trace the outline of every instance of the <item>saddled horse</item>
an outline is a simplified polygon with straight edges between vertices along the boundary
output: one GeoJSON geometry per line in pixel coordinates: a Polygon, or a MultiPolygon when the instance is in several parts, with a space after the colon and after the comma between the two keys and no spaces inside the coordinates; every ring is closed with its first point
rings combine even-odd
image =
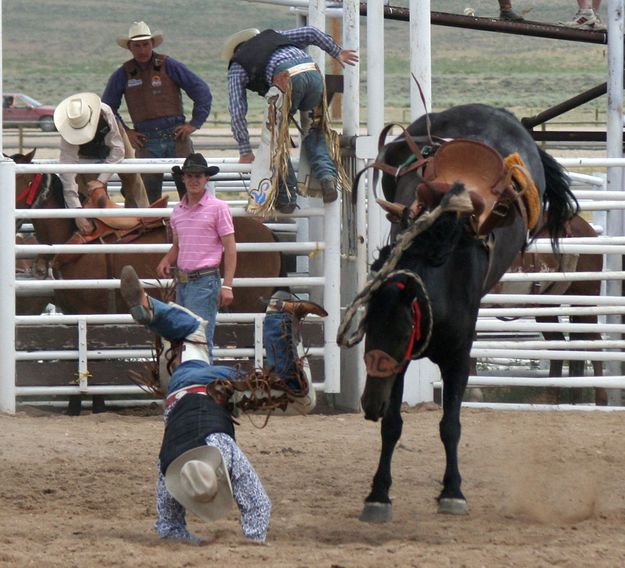
{"type": "MultiPolygon", "coordinates": [[[[165,253],[128,253],[106,254],[96,252],[99,244],[95,241],[89,245],[93,247],[93,253],[77,255],[58,255],[50,261],[55,277],[65,279],[118,279],[123,266],[132,265],[140,277],[145,279],[156,278],[155,268],[165,253]]],[[[65,314],[126,313],[127,309],[118,290],[105,291],[96,289],[70,290],[57,289],[54,293],[54,302],[65,314]]],[[[65,208],[61,179],[55,175],[17,175],[16,186],[16,208],[59,209],[65,208]]],[[[281,274],[281,254],[277,252],[238,252],[235,278],[276,277],[281,274]]],[[[73,219],[32,219],[37,241],[42,244],[62,244],[67,242],[75,235],[76,227],[73,219]]],[[[234,221],[235,237],[238,243],[254,242],[267,243],[276,242],[276,238],[270,229],[254,218],[236,217],[234,221]]],[[[264,309],[258,299],[262,297],[269,298],[273,290],[271,286],[235,288],[235,298],[229,310],[235,312],[257,312],[264,309]]],[[[116,233],[104,238],[102,242],[131,242],[135,244],[161,244],[170,242],[166,223],[153,224],[130,239],[119,241],[116,233]]],[[[70,397],[69,414],[80,414],[80,396],[70,397]]],[[[18,163],[30,163],[35,154],[33,150],[30,154],[10,156],[18,163]]],[[[94,410],[102,411],[104,407],[102,396],[94,396],[94,410]]],[[[35,300],[39,314],[47,301],[35,300]]],[[[29,313],[35,313],[31,304],[29,313]]],[[[151,294],[158,295],[160,291],[156,290],[151,294]]]]}
{"type": "MultiPolygon", "coordinates": [[[[140,278],[156,278],[155,269],[164,253],[129,253],[97,254],[97,242],[93,242],[94,253],[78,255],[59,255],[53,261],[55,277],[65,279],[97,279],[118,278],[122,267],[128,264],[134,266],[140,278]]],[[[59,209],[65,208],[61,182],[57,175],[45,175],[41,177],[30,175],[19,175],[16,184],[16,208],[59,209]],[[36,185],[35,193],[29,201],[24,198],[32,185],[36,185]]],[[[55,302],[65,314],[125,313],[126,308],[118,291],[86,290],[55,290],[55,302]]],[[[275,277],[281,274],[281,256],[279,252],[238,252],[235,278],[275,277]]],[[[37,240],[43,244],[62,244],[68,242],[76,230],[74,219],[34,219],[33,224],[37,240]]],[[[277,242],[274,233],[255,218],[237,216],[234,220],[235,236],[237,243],[266,243],[277,242]]],[[[236,289],[233,303],[228,309],[233,312],[257,312],[265,309],[259,302],[260,297],[269,297],[274,289],[270,286],[252,287],[241,287],[236,289]]],[[[135,244],[161,244],[170,242],[166,225],[161,223],[126,241],[135,244]]],[[[30,163],[34,155],[34,151],[29,154],[12,156],[15,161],[21,163],[30,163]]],[[[117,234],[111,234],[104,242],[119,242],[117,234]]]]}
{"type": "Polygon", "coordinates": [[[401,406],[405,372],[411,360],[426,357],[439,366],[443,383],[443,413],[439,430],[447,458],[442,490],[438,497],[439,512],[462,514],[467,511],[458,464],[461,404],[469,373],[470,355],[481,297],[496,283],[526,244],[528,229],[536,225],[542,209],[549,209],[547,229],[554,248],[564,223],[576,212],[577,206],[560,165],[539,148],[520,122],[508,111],[481,104],[469,104],[424,116],[409,126],[406,132],[385,146],[382,142],[389,130],[382,131],[381,150],[373,167],[383,172],[384,206],[395,222],[391,234],[392,244],[383,248],[372,268],[372,278],[345,316],[356,314],[355,306],[360,301],[366,312],[356,335],[348,341],[341,336],[348,327],[347,316],[339,328],[339,344],[349,347],[365,335],[366,382],[361,401],[366,420],[381,420],[382,447],[379,463],[360,519],[366,522],[385,522],[392,518],[390,494],[392,454],[402,432],[401,406]]]}
{"type": "MultiPolygon", "coordinates": [[[[517,256],[508,272],[541,273],[557,272],[572,273],[601,272],[603,268],[603,254],[566,254],[557,255],[546,253],[526,253],[517,256]]],[[[498,282],[491,292],[498,293],[582,296],[599,296],[601,292],[601,280],[566,281],[562,282],[542,281],[538,278],[532,282],[498,282]]],[[[588,237],[598,237],[597,231],[582,217],[576,214],[564,226],[561,238],[588,237]]],[[[597,315],[571,314],[569,318],[570,323],[587,324],[596,324],[598,320],[597,315]]],[[[584,376],[585,361],[572,360],[568,362],[569,376],[584,376]]],[[[570,340],[602,340],[601,334],[597,332],[569,333],[570,340]]],[[[563,377],[563,360],[550,360],[549,377],[563,377]]],[[[543,330],[542,334],[546,341],[564,341],[566,338],[564,332],[543,330]]],[[[607,405],[607,391],[598,387],[595,391],[595,404],[600,405],[607,405]]],[[[559,323],[559,316],[540,315],[535,317],[537,323],[559,323]]],[[[597,377],[603,376],[603,366],[600,360],[592,361],[593,374],[597,377]]],[[[546,230],[541,228],[535,235],[536,239],[548,237],[546,230]]],[[[552,391],[555,399],[559,401],[559,388],[552,391]]],[[[576,388],[573,392],[572,401],[577,400],[579,392],[576,388]]],[[[544,307],[556,307],[558,304],[540,305],[544,307]]]]}

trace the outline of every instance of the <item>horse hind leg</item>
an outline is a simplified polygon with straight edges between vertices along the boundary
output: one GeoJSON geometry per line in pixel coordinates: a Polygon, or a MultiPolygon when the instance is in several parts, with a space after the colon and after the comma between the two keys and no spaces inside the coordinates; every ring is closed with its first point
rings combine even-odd
{"type": "Polygon", "coordinates": [[[403,392],[404,371],[397,376],[394,383],[388,409],[382,421],[381,428],[382,446],[378,468],[373,479],[371,491],[367,497],[359,519],[360,521],[372,523],[384,523],[392,521],[392,503],[388,493],[392,484],[391,469],[391,463],[394,450],[402,432],[403,422],[400,411],[403,392]]]}
{"type": "MultiPolygon", "coordinates": [[[[549,361],[549,378],[561,378],[563,375],[563,361],[553,359],[549,361]]],[[[559,404],[561,401],[561,389],[558,387],[549,387],[545,389],[545,395],[548,403],[553,404],[559,404]]],[[[556,331],[544,331],[542,332],[543,337],[546,342],[553,341],[564,341],[565,337],[563,333],[556,331]]],[[[560,319],[556,316],[539,316],[535,318],[537,323],[558,323],[560,319]]]]}

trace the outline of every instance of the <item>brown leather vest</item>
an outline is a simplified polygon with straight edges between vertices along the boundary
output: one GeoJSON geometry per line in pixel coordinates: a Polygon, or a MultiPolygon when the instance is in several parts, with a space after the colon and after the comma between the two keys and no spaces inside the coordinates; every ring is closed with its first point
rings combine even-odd
{"type": "Polygon", "coordinates": [[[127,83],[124,95],[129,113],[135,126],[139,123],[152,119],[170,116],[179,116],[183,115],[182,99],[180,89],[167,74],[165,68],[165,60],[167,56],[154,53],[151,65],[147,69],[143,70],[137,65],[134,59],[128,61],[122,65],[127,75],[127,83]]]}

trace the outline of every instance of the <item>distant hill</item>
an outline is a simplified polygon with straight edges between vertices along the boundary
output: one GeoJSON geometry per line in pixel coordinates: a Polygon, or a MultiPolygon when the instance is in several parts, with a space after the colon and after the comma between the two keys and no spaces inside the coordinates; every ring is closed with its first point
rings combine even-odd
{"type": "MultiPolygon", "coordinates": [[[[184,0],[175,4],[158,0],[144,0],[140,3],[104,2],[96,0],[3,0],[3,42],[4,90],[24,92],[46,103],[55,104],[73,92],[87,90],[101,93],[109,76],[127,57],[128,53],[115,44],[116,35],[126,33],[132,20],[144,20],[154,29],[164,32],[165,41],[160,50],[180,60],[208,81],[214,94],[213,114],[227,114],[226,67],[218,55],[225,38],[233,32],[249,27],[284,29],[295,26],[295,15],[288,8],[237,0],[184,0]]],[[[517,109],[540,109],[563,100],[604,81],[607,74],[606,47],[569,42],[435,26],[432,33],[433,97],[435,109],[465,102],[481,101],[517,109]]],[[[389,111],[408,107],[409,78],[408,45],[408,25],[401,22],[386,22],[386,94],[389,111]]],[[[527,18],[548,22],[570,19],[576,10],[574,0],[552,0],[545,2],[513,0],[514,9],[521,11],[534,5],[527,18]]],[[[498,9],[496,0],[432,0],[432,10],[459,13],[466,7],[473,8],[478,16],[497,16],[498,9]]],[[[261,102],[254,97],[253,112],[259,111],[261,102]]],[[[587,108],[605,108],[604,99],[587,108]]],[[[363,79],[366,75],[366,54],[363,47],[363,79]]],[[[390,4],[407,6],[407,0],[397,0],[390,4]]],[[[363,83],[362,102],[366,106],[366,94],[363,83]]],[[[363,27],[362,39],[367,38],[363,27]]]]}

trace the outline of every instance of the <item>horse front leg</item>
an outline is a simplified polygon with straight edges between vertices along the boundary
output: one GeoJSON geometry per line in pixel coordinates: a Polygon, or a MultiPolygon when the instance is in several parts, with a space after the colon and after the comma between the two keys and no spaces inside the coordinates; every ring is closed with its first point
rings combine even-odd
{"type": "Polygon", "coordinates": [[[468,510],[466,500],[461,490],[461,477],[458,465],[458,448],[461,432],[460,413],[462,400],[468,379],[469,361],[468,351],[464,357],[465,361],[459,365],[456,359],[456,366],[451,365],[440,366],[443,380],[443,416],[439,425],[440,437],[445,449],[446,459],[446,467],[443,482],[443,488],[438,498],[438,513],[466,514],[468,510]]]}
{"type": "Polygon", "coordinates": [[[364,522],[377,523],[383,523],[392,521],[392,504],[389,493],[392,482],[391,467],[392,458],[395,447],[402,433],[403,421],[401,414],[401,405],[402,401],[405,369],[396,376],[391,393],[388,408],[382,420],[381,427],[381,435],[382,443],[380,457],[377,470],[373,478],[371,491],[365,500],[365,504],[359,519],[364,522]]]}

